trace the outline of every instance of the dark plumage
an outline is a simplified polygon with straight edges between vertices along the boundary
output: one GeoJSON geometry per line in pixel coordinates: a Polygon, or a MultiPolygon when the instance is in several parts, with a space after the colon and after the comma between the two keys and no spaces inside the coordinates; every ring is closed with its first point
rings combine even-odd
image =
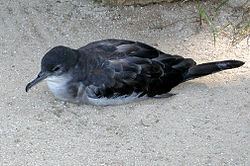
{"type": "Polygon", "coordinates": [[[125,40],[108,39],[99,41],[93,42],[76,50],[63,46],[59,46],[52,49],[43,57],[41,65],[41,71],[36,79],[26,86],[26,91],[41,80],[46,79],[50,89],[57,98],[68,101],[78,103],[95,104],[99,105],[118,104],[117,100],[124,102],[128,99],[132,100],[146,96],[151,97],[168,93],[172,88],[185,81],[210,74],[223,70],[239,67],[245,62],[234,60],[220,61],[196,65],[195,60],[188,58],[184,58],[180,56],[167,54],[143,43],[125,40]]]}

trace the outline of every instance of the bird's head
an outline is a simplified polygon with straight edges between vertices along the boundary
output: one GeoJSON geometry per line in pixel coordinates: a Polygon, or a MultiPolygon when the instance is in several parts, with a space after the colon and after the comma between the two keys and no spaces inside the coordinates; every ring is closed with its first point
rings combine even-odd
{"type": "Polygon", "coordinates": [[[78,56],[78,51],[67,47],[62,46],[58,46],[56,47],[55,47],[46,53],[41,62],[41,70],[38,75],[34,80],[27,84],[25,91],[28,92],[29,89],[38,83],[47,78],[53,76],[60,76],[68,72],[77,62],[78,56]]]}

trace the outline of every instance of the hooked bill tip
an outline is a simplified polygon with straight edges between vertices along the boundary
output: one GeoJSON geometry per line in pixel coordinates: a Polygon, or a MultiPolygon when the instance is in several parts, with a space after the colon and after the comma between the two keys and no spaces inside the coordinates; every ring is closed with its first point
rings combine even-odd
{"type": "Polygon", "coordinates": [[[30,83],[28,83],[25,88],[25,91],[28,92],[30,88],[30,83]]]}

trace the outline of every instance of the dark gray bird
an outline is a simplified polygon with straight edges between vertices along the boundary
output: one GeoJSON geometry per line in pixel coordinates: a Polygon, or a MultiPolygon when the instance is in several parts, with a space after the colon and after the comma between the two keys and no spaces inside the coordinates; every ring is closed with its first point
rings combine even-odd
{"type": "Polygon", "coordinates": [[[26,93],[32,87],[42,80],[46,79],[49,88],[56,98],[69,102],[99,105],[108,105],[124,103],[147,97],[153,97],[159,95],[167,94],[171,89],[179,84],[188,80],[207,75],[220,71],[241,66],[245,63],[237,60],[229,60],[213,62],[196,65],[196,62],[192,59],[174,55],[167,54],[150,46],[143,43],[125,40],[109,39],[106,40],[96,41],[78,49],[73,49],[63,46],[58,46],[48,51],[42,59],[41,66],[41,70],[36,79],[26,85],[26,93]]]}

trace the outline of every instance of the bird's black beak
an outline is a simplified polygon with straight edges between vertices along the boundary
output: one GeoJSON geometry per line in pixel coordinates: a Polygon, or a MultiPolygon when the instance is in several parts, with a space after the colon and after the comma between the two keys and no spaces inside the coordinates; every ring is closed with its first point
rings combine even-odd
{"type": "Polygon", "coordinates": [[[29,83],[27,85],[25,89],[26,92],[30,91],[28,90],[31,89],[31,87],[32,87],[38,83],[45,79],[49,76],[49,73],[45,72],[43,72],[41,71],[38,75],[36,79],[35,79],[29,83]]]}

